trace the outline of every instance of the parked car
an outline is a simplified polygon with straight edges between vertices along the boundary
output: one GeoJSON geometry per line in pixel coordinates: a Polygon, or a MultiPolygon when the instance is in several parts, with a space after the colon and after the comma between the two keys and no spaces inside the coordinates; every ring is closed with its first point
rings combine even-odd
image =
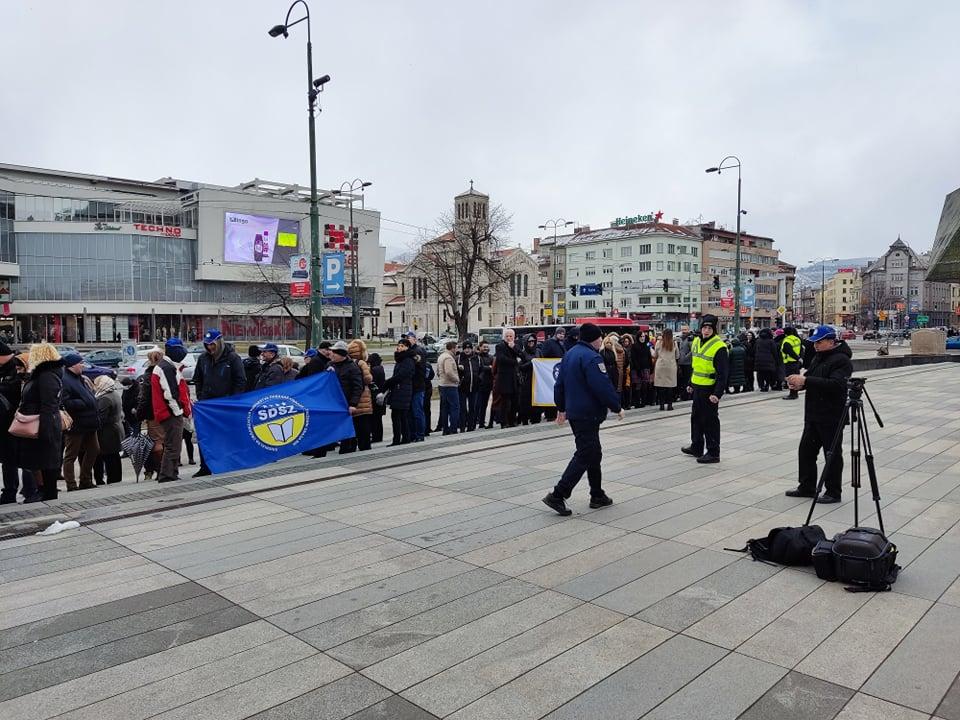
{"type": "Polygon", "coordinates": [[[852,330],[848,329],[844,329],[840,336],[841,340],[855,340],[857,337],[856,333],[852,330]]]}
{"type": "Polygon", "coordinates": [[[109,367],[105,367],[97,365],[93,365],[85,361],[83,365],[82,374],[92,381],[101,375],[107,375],[113,378],[117,378],[117,371],[109,367]]]}
{"type": "Polygon", "coordinates": [[[873,330],[868,330],[863,333],[863,340],[874,340],[879,338],[878,332],[873,330]]]}
{"type": "Polygon", "coordinates": [[[438,361],[439,355],[445,348],[445,342],[443,343],[434,343],[427,345],[423,345],[426,353],[426,360],[431,363],[434,363],[438,361]]]}
{"type": "Polygon", "coordinates": [[[65,345],[54,345],[55,348],[61,357],[71,353],[78,353],[77,349],[73,346],[65,345]]]}
{"type": "Polygon", "coordinates": [[[100,349],[86,354],[85,361],[91,365],[105,367],[118,368],[122,362],[124,358],[122,353],[116,350],[100,349]]]}
{"type": "Polygon", "coordinates": [[[960,350],[960,336],[953,336],[948,338],[946,342],[946,349],[951,350],[960,350]]]}
{"type": "Polygon", "coordinates": [[[278,345],[278,357],[282,358],[286,356],[291,358],[296,366],[299,368],[303,366],[305,362],[305,358],[304,351],[297,347],[292,345],[278,345]]]}

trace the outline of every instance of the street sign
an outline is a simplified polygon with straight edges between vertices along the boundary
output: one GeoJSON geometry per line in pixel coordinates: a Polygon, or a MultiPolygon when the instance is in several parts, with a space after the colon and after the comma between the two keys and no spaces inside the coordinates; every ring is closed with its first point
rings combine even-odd
{"type": "Polygon", "coordinates": [[[895,305],[897,311],[901,311],[905,310],[906,305],[904,304],[906,303],[896,303],[896,307],[895,305]]]}
{"type": "Polygon", "coordinates": [[[887,311],[881,309],[878,313],[878,319],[882,321],[886,321],[888,315],[887,311]]]}
{"type": "Polygon", "coordinates": [[[598,284],[585,284],[579,286],[579,294],[582,296],[594,296],[602,294],[602,285],[598,284]]]}
{"type": "Polygon", "coordinates": [[[543,314],[548,317],[552,316],[553,313],[552,308],[548,307],[544,309],[543,314]]]}
{"type": "Polygon", "coordinates": [[[323,253],[322,260],[323,277],[322,282],[322,294],[327,297],[344,295],[345,290],[345,280],[344,276],[345,260],[345,254],[341,252],[339,253],[323,253]]]}
{"type": "Polygon", "coordinates": [[[565,316],[565,312],[564,308],[558,308],[557,311],[557,317],[563,317],[565,316]]]}
{"type": "Polygon", "coordinates": [[[925,324],[929,322],[929,316],[923,315],[919,315],[917,318],[917,322],[921,324],[925,324]]]}
{"type": "Polygon", "coordinates": [[[785,315],[786,311],[786,307],[783,305],[781,305],[776,309],[778,314],[782,316],[785,315]]]}
{"type": "Polygon", "coordinates": [[[360,307],[360,315],[363,317],[380,317],[380,309],[375,307],[360,307]]]}
{"type": "Polygon", "coordinates": [[[310,297],[310,282],[290,282],[290,298],[306,298],[310,297]]]}
{"type": "Polygon", "coordinates": [[[132,362],[136,355],[136,348],[134,342],[127,342],[123,348],[123,352],[124,356],[127,360],[132,362]]]}
{"type": "Polygon", "coordinates": [[[748,283],[741,288],[741,303],[743,307],[750,308],[754,308],[755,298],[755,289],[752,284],[748,283]]]}
{"type": "Polygon", "coordinates": [[[289,265],[290,269],[290,282],[293,283],[305,281],[309,279],[309,256],[305,255],[294,255],[290,257],[289,265]]]}
{"type": "Polygon", "coordinates": [[[722,309],[731,310],[734,308],[734,288],[729,286],[721,289],[720,302],[720,306],[722,309]]]}

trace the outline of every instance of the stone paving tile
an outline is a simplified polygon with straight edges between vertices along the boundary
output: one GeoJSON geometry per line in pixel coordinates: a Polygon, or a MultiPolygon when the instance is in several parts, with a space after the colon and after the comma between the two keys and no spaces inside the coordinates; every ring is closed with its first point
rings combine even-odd
{"type": "MultiPolygon", "coordinates": [[[[483,569],[476,570],[403,594],[312,626],[298,633],[298,637],[323,650],[343,644],[367,634],[394,624],[507,580],[506,576],[483,569]]],[[[276,619],[283,616],[276,616],[270,621],[280,626],[276,619]]]]}
{"type": "Polygon", "coordinates": [[[711,503],[711,499],[695,495],[681,496],[681,497],[622,518],[611,521],[607,524],[627,530],[641,530],[645,528],[711,503]]]}
{"type": "Polygon", "coordinates": [[[777,567],[744,559],[740,560],[667,597],[639,613],[637,617],[651,623],[679,632],[707,616],[740,595],[766,580],[779,571],[777,567]]]}
{"type": "Polygon", "coordinates": [[[457,557],[475,550],[551,526],[562,524],[565,519],[549,512],[542,512],[530,517],[529,509],[517,507],[517,511],[523,513],[523,517],[512,522],[500,523],[494,519],[492,525],[487,522],[479,529],[468,529],[461,535],[455,536],[448,540],[428,545],[429,549],[448,556],[457,557]]]}
{"type": "Polygon", "coordinates": [[[83,707],[151,683],[157,682],[181,673],[188,673],[205,665],[271,642],[283,637],[283,632],[263,621],[253,623],[170,648],[147,656],[84,675],[72,680],[64,679],[58,684],[0,703],[0,717],[41,719],[56,716],[77,708],[83,707]]]}
{"type": "MultiPolygon", "coordinates": [[[[897,581],[896,592],[936,601],[960,574],[960,539],[956,540],[944,537],[934,542],[907,567],[897,581]]],[[[896,533],[893,537],[894,542],[898,542],[896,533]]]]}
{"type": "Polygon", "coordinates": [[[632,618],[627,619],[600,633],[483,697],[448,717],[457,720],[490,720],[509,717],[513,720],[534,720],[553,710],[662,643],[672,636],[670,632],[632,618]]]}
{"type": "Polygon", "coordinates": [[[878,668],[861,689],[866,693],[919,710],[933,713],[960,671],[960,608],[936,603],[910,631],[891,654],[878,668]]]}
{"type": "Polygon", "coordinates": [[[348,720],[437,720],[436,716],[430,714],[401,697],[395,695],[351,716],[348,720]]]}
{"type": "MultiPolygon", "coordinates": [[[[926,720],[930,717],[927,713],[923,713],[913,710],[858,692],[847,704],[834,720],[926,720]]],[[[945,715],[943,720],[956,720],[945,715]]]]}
{"type": "Polygon", "coordinates": [[[960,675],[958,675],[945,695],[936,710],[935,714],[945,720],[960,720],[960,675]]]}
{"type": "Polygon", "coordinates": [[[98,563],[134,556],[133,552],[120,546],[114,546],[99,551],[85,552],[76,556],[62,557],[45,562],[26,565],[18,567],[7,567],[4,562],[0,571],[0,584],[18,580],[50,574],[98,563]]]}
{"type": "Polygon", "coordinates": [[[726,650],[683,636],[674,636],[592,687],[547,716],[545,720],[579,720],[592,717],[608,720],[634,720],[655,707],[700,675],[725,656],[726,650]]]}
{"type": "Polygon", "coordinates": [[[30,672],[11,671],[0,676],[0,701],[9,699],[116,665],[153,654],[161,650],[221,632],[255,621],[256,617],[241,608],[233,607],[192,618],[138,635],[117,640],[32,666],[30,672]]]}
{"type": "Polygon", "coordinates": [[[858,690],[881,663],[931,606],[931,602],[893,592],[888,592],[875,595],[801,662],[794,668],[799,672],[858,690]]]}
{"type": "Polygon", "coordinates": [[[544,592],[497,611],[364,669],[364,675],[396,692],[406,689],[445,669],[465,660],[493,646],[557,616],[579,604],[575,599],[549,591],[544,592]]]}
{"type": "Polygon", "coordinates": [[[381,629],[327,650],[328,654],[353,668],[358,669],[373,665],[491,614],[526,600],[541,592],[538,587],[515,580],[507,580],[502,583],[488,587],[471,594],[429,609],[381,629]]]}
{"type": "Polygon", "coordinates": [[[622,615],[584,603],[540,626],[536,627],[438,674],[404,692],[403,696],[434,714],[443,717],[472,702],[528,671],[617,624],[624,619],[622,615]]]}
{"type": "Polygon", "coordinates": [[[598,568],[634,554],[659,542],[661,540],[636,533],[629,533],[548,564],[519,576],[519,579],[534,583],[547,588],[553,588],[598,568]]]}
{"type": "Polygon", "coordinates": [[[740,716],[740,720],[768,720],[773,717],[779,720],[810,720],[816,718],[832,719],[854,694],[852,690],[795,672],[790,672],[771,688],[748,710],[740,716]]]}
{"type": "Polygon", "coordinates": [[[734,720],[781,679],[787,673],[785,669],[734,653],[730,653],[706,671],[643,717],[644,720],[734,720]]]}
{"type": "Polygon", "coordinates": [[[392,696],[390,692],[360,675],[353,674],[252,716],[257,720],[341,720],[392,696]]]}

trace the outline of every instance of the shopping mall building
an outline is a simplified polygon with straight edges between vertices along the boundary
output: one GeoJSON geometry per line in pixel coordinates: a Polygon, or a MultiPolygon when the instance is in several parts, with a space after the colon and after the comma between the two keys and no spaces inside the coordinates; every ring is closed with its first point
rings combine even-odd
{"type": "MultiPolygon", "coordinates": [[[[217,327],[229,338],[239,340],[305,340],[309,299],[291,298],[291,258],[310,253],[309,190],[298,186],[256,180],[231,187],[167,178],[152,182],[0,164],[0,336],[22,342],[43,338],[62,343],[121,342],[127,340],[151,340],[178,335],[188,340],[198,337],[206,328],[217,327]]],[[[380,212],[363,207],[363,196],[320,191],[321,242],[349,226],[351,203],[359,248],[356,298],[361,311],[363,334],[376,334],[385,249],[379,246],[380,212]]],[[[344,290],[324,299],[324,329],[329,337],[351,336],[352,256],[348,247],[344,290]]]]}

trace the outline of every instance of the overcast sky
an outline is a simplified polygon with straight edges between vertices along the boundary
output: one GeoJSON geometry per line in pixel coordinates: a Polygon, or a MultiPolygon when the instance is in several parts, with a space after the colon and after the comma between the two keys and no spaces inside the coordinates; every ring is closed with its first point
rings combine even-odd
{"type": "MultiPolygon", "coordinates": [[[[960,52],[957,48],[960,2],[747,1],[653,2],[369,0],[361,3],[313,3],[314,75],[331,74],[318,123],[319,184],[327,188],[357,177],[374,182],[366,197],[384,215],[382,242],[395,252],[416,241],[414,226],[432,226],[470,179],[514,217],[511,243],[527,246],[545,220],[560,217],[597,228],[619,215],[662,210],[666,217],[735,223],[736,172],[708,176],[703,170],[732,153],[743,161],[744,230],[774,237],[785,260],[800,264],[818,256],[879,255],[899,234],[918,251],[930,248],[945,194],[960,186],[960,52]]],[[[286,15],[286,0],[1,0],[0,5],[0,161],[149,180],[169,176],[232,185],[254,177],[309,184],[305,104],[305,26],[293,28],[289,39],[271,39],[266,31],[286,15]]]]}

